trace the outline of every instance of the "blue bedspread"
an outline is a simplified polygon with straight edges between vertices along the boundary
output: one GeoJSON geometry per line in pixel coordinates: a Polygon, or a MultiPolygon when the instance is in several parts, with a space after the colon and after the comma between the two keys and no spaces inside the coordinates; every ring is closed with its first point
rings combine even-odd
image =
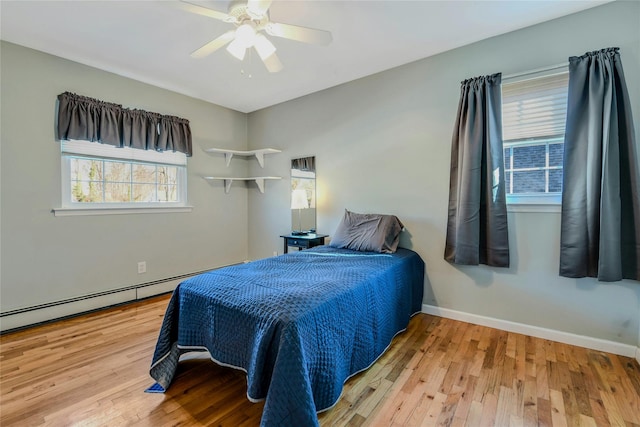
{"type": "Polygon", "coordinates": [[[411,315],[421,310],[424,278],[424,262],[415,252],[401,248],[394,254],[365,253],[322,246],[311,249],[216,270],[186,280],[176,288],[168,306],[154,353],[150,374],[165,389],[170,385],[181,353],[197,350],[207,350],[215,361],[245,370],[247,374],[248,397],[253,400],[266,399],[260,426],[318,426],[317,412],[333,406],[340,397],[345,379],[368,367],[386,350],[395,335],[406,328],[411,315]]]}

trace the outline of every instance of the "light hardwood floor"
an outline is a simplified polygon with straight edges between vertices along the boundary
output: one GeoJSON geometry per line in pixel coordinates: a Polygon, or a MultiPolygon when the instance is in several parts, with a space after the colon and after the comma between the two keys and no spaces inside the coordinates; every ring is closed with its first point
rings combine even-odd
{"type": "MultiPolygon", "coordinates": [[[[411,320],[408,330],[397,336],[389,350],[368,370],[347,381],[341,398],[335,407],[319,415],[321,426],[416,426],[420,425],[469,426],[640,426],[640,366],[632,359],[419,313],[411,320]]],[[[153,383],[147,372],[168,298],[164,296],[9,334],[0,336],[0,426],[53,425],[113,426],[132,425],[163,426],[188,425],[227,426],[258,426],[263,405],[250,403],[246,397],[246,381],[243,372],[218,366],[209,360],[190,360],[181,363],[174,383],[166,394],[149,394],[142,391],[153,383]]]]}

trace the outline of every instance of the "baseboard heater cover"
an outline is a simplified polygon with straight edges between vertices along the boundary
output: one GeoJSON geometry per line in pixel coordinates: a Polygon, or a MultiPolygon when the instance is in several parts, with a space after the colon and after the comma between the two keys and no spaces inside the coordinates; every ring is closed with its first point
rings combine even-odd
{"type": "Polygon", "coordinates": [[[131,302],[148,298],[170,292],[182,281],[193,276],[223,267],[217,267],[211,269],[144,283],[57,301],[8,311],[0,313],[0,333],[4,334],[29,327],[64,319],[131,302]]]}

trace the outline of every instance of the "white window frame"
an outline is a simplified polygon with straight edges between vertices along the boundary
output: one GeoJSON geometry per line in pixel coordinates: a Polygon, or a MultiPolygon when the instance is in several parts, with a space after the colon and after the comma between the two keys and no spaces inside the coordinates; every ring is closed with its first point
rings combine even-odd
{"type": "MultiPolygon", "coordinates": [[[[507,191],[506,198],[508,212],[554,212],[559,213],[561,210],[562,192],[530,193],[523,193],[509,194],[507,191]]],[[[503,149],[513,148],[521,146],[534,145],[546,145],[545,166],[533,168],[530,170],[545,170],[545,186],[548,191],[548,171],[554,169],[561,169],[561,167],[555,166],[549,166],[549,144],[560,142],[564,140],[564,135],[555,137],[534,137],[526,139],[507,141],[503,141],[503,149]]],[[[504,78],[502,84],[508,84],[560,74],[564,74],[568,73],[568,64],[560,65],[527,72],[512,76],[508,76],[504,78]]],[[[505,165],[505,177],[513,167],[513,156],[510,156],[511,162],[509,166],[505,165]]],[[[509,181],[513,186],[513,178],[509,181]]]]}
{"type": "Polygon", "coordinates": [[[193,208],[187,204],[187,162],[185,153],[169,152],[159,152],[122,147],[116,147],[100,143],[84,141],[61,141],[61,207],[53,209],[55,216],[121,214],[144,213],[190,212],[193,208]],[[123,162],[127,163],[177,167],[178,172],[177,181],[177,202],[106,202],[96,203],[76,202],[72,201],[71,186],[71,162],[72,158],[81,158],[93,160],[102,160],[123,162]]]}

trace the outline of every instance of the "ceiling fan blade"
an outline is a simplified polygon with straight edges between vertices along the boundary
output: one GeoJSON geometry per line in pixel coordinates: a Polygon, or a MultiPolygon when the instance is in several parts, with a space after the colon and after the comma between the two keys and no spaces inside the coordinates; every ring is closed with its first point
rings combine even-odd
{"type": "Polygon", "coordinates": [[[181,8],[189,12],[205,16],[227,22],[236,22],[236,18],[226,13],[211,9],[182,0],[178,4],[180,8],[181,8]]]}
{"type": "Polygon", "coordinates": [[[283,69],[283,65],[277,56],[275,52],[266,58],[263,58],[263,62],[269,72],[273,73],[281,71],[283,69]]]}
{"type": "Polygon", "coordinates": [[[332,40],[332,34],[328,31],[299,26],[288,24],[270,22],[266,26],[265,31],[270,35],[284,38],[311,44],[326,45],[330,44],[332,40]]]}
{"type": "Polygon", "coordinates": [[[191,57],[196,58],[202,58],[207,56],[225,45],[231,41],[235,38],[235,31],[231,30],[223,34],[217,38],[209,42],[203,46],[191,53],[191,57]]]}
{"type": "Polygon", "coordinates": [[[248,0],[247,4],[247,8],[249,12],[259,18],[263,17],[266,13],[272,2],[272,0],[248,0]]]}

